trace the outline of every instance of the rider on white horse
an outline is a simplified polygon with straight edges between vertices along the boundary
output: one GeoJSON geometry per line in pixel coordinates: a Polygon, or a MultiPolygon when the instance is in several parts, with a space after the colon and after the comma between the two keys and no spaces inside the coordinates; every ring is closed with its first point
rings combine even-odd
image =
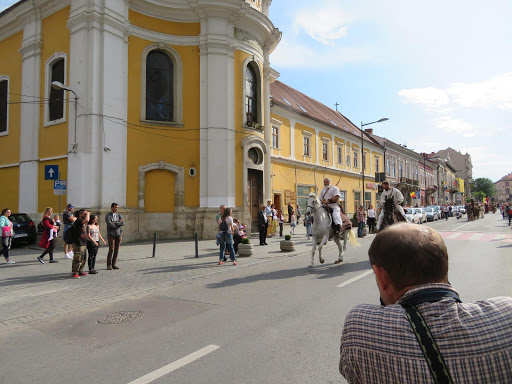
{"type": "Polygon", "coordinates": [[[405,213],[402,206],[400,204],[404,201],[404,197],[402,193],[398,189],[390,187],[389,182],[385,181],[382,183],[383,191],[380,202],[381,204],[381,210],[376,228],[379,230],[382,224],[384,216],[384,204],[387,199],[393,198],[395,206],[405,219],[405,213]]]}
{"type": "Polygon", "coordinates": [[[320,200],[322,204],[326,205],[332,209],[332,218],[334,223],[333,226],[336,237],[340,234],[342,222],[341,216],[340,207],[337,203],[340,197],[340,193],[338,187],[332,185],[330,179],[326,177],[324,180],[324,187],[320,194],[320,200]]]}

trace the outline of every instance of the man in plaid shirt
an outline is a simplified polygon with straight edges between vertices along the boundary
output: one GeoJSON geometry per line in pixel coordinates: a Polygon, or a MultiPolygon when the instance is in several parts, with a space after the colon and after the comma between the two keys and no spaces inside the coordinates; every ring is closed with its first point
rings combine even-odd
{"type": "Polygon", "coordinates": [[[448,283],[448,253],[442,237],[431,228],[405,223],[401,223],[387,228],[376,236],[369,250],[369,256],[383,305],[358,305],[347,315],[341,340],[339,370],[350,384],[395,383],[434,383],[433,377],[418,341],[401,304],[413,302],[422,315],[436,343],[454,383],[493,383],[512,383],[512,297],[500,297],[469,303],[460,302],[456,290],[448,283]]]}

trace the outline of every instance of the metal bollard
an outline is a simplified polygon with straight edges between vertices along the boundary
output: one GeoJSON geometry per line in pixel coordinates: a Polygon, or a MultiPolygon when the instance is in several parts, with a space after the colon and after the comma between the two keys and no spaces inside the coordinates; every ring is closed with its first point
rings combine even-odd
{"type": "Polygon", "coordinates": [[[195,258],[198,258],[199,257],[198,248],[198,234],[196,233],[194,234],[195,246],[195,258]]]}
{"type": "Polygon", "coordinates": [[[153,253],[152,257],[155,258],[156,250],[157,238],[157,234],[155,231],[154,235],[153,248],[153,253]]]}

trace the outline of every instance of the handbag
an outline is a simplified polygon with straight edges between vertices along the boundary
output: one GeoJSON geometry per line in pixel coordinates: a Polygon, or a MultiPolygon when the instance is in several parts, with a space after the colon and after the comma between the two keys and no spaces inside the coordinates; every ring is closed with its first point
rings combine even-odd
{"type": "Polygon", "coordinates": [[[13,236],[12,232],[12,228],[9,226],[6,226],[2,227],[2,237],[11,237],[13,236]]]}

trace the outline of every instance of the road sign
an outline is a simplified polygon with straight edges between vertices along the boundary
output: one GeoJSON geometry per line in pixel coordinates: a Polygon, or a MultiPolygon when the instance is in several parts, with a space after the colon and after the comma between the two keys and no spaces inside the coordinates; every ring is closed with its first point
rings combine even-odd
{"type": "Polygon", "coordinates": [[[66,180],[55,180],[54,183],[54,195],[65,195],[66,193],[66,180]]]}
{"type": "Polygon", "coordinates": [[[58,180],[59,178],[59,169],[58,165],[45,165],[45,180],[58,180]]]}

